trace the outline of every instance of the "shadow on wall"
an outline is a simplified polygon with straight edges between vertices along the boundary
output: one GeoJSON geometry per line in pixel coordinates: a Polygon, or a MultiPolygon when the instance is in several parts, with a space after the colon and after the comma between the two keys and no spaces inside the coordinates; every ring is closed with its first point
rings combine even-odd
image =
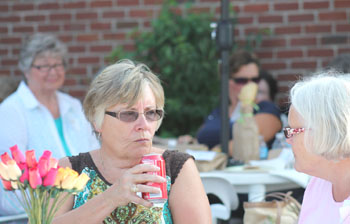
{"type": "Polygon", "coordinates": [[[17,88],[19,84],[20,81],[12,77],[4,76],[0,76],[0,103],[8,96],[14,92],[17,88]]]}

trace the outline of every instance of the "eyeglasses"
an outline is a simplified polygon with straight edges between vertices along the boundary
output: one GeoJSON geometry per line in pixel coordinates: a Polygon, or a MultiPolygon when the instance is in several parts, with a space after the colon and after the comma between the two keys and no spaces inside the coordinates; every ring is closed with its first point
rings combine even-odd
{"type": "Polygon", "coordinates": [[[260,77],[257,77],[253,78],[232,78],[232,81],[233,79],[235,83],[243,85],[246,84],[251,81],[257,83],[259,83],[260,79],[260,77]]]}
{"type": "Polygon", "coordinates": [[[48,73],[51,69],[59,70],[60,71],[64,69],[64,65],[61,63],[62,64],[46,65],[33,65],[31,66],[37,69],[42,72],[48,73]]]}
{"type": "Polygon", "coordinates": [[[146,120],[151,122],[160,120],[163,116],[164,115],[164,111],[159,109],[152,109],[154,110],[150,110],[143,112],[145,113],[138,113],[140,112],[129,110],[131,111],[124,111],[114,112],[106,111],[105,114],[109,115],[118,119],[124,122],[133,122],[137,120],[139,116],[139,114],[144,114],[146,119],[146,120]]]}
{"type": "Polygon", "coordinates": [[[286,138],[287,139],[292,137],[305,131],[305,128],[285,128],[283,129],[284,133],[284,134],[286,138]]]}

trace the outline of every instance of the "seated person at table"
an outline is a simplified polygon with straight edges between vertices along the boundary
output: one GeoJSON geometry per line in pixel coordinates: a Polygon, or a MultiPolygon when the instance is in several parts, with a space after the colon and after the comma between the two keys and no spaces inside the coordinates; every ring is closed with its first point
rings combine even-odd
{"type": "Polygon", "coordinates": [[[285,128],[285,133],[288,143],[292,145],[292,149],[295,156],[295,169],[300,172],[313,176],[310,181],[305,191],[300,215],[298,223],[350,223],[350,114],[350,74],[342,75],[325,73],[300,81],[294,85],[290,93],[291,104],[288,119],[291,128],[285,128]]]}
{"type": "Polygon", "coordinates": [[[187,224],[211,222],[211,213],[209,203],[198,172],[193,159],[190,155],[172,150],[164,150],[152,146],[152,138],[162,122],[164,102],[164,93],[159,79],[143,64],[136,65],[128,60],[124,60],[109,66],[98,75],[92,83],[83,104],[86,115],[100,137],[101,145],[100,149],[62,159],[59,164],[64,167],[68,166],[79,172],[84,172],[91,178],[82,192],[70,197],[58,212],[53,223],[121,223],[176,223],[187,224]],[[146,182],[167,182],[168,198],[162,210],[156,207],[152,207],[152,203],[140,197],[138,193],[142,192],[159,193],[158,188],[145,185],[146,182]],[[166,165],[166,179],[156,175],[146,174],[157,170],[155,166],[148,164],[139,164],[143,155],[151,153],[163,154],[166,165]],[[165,222],[161,222],[159,218],[163,218],[165,222]]]}
{"type": "MultiPolygon", "coordinates": [[[[229,98],[230,102],[229,109],[230,127],[229,131],[230,139],[232,139],[232,125],[239,118],[240,110],[240,103],[238,99],[238,96],[243,86],[250,82],[254,82],[259,83],[260,79],[259,74],[259,61],[253,54],[246,52],[237,52],[232,55],[230,59],[230,68],[229,91],[229,98]]],[[[259,109],[254,111],[254,116],[260,133],[268,144],[271,145],[276,133],[281,130],[282,125],[280,119],[280,110],[275,104],[270,101],[262,101],[258,103],[259,109]]],[[[199,143],[205,144],[210,148],[212,148],[220,143],[221,115],[220,108],[216,108],[206,119],[204,123],[199,130],[197,134],[197,139],[199,143]]]]}

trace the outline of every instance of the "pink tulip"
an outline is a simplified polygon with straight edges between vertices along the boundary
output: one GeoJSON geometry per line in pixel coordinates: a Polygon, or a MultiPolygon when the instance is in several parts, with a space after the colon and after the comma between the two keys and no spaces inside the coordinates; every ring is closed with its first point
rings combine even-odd
{"type": "Polygon", "coordinates": [[[8,161],[12,159],[8,154],[6,151],[5,154],[4,152],[1,156],[1,159],[4,164],[7,164],[7,160],[8,161]]]}
{"type": "Polygon", "coordinates": [[[2,179],[2,183],[5,189],[8,190],[12,190],[11,181],[7,181],[2,179]]]}
{"type": "Polygon", "coordinates": [[[55,182],[56,177],[58,172],[58,169],[56,168],[51,168],[49,172],[47,174],[43,182],[43,186],[53,186],[55,182]]]}
{"type": "Polygon", "coordinates": [[[49,160],[51,157],[52,153],[50,151],[46,150],[42,153],[44,154],[40,157],[43,158],[47,158],[49,160]]]}
{"type": "Polygon", "coordinates": [[[18,179],[22,174],[21,170],[18,166],[15,160],[10,160],[9,162],[8,160],[7,167],[8,165],[7,172],[8,176],[10,179],[11,180],[18,180],[18,179]]]}
{"type": "Polygon", "coordinates": [[[18,165],[22,172],[22,175],[19,180],[21,181],[19,182],[25,183],[23,182],[29,179],[29,174],[28,167],[26,163],[21,163],[19,164],[18,165]]]}
{"type": "Polygon", "coordinates": [[[37,163],[35,157],[35,151],[33,150],[27,150],[25,154],[26,154],[26,162],[29,168],[36,167],[37,163]]]}
{"type": "Polygon", "coordinates": [[[38,185],[41,185],[42,184],[42,180],[40,176],[39,171],[37,167],[31,167],[33,168],[29,168],[29,183],[31,187],[31,188],[36,189],[38,185]]]}
{"type": "Polygon", "coordinates": [[[10,148],[12,154],[12,158],[17,162],[15,163],[22,163],[26,162],[26,160],[22,152],[19,150],[17,145],[15,145],[11,147],[10,148]]]}
{"type": "Polygon", "coordinates": [[[39,160],[37,167],[38,167],[39,171],[41,177],[45,177],[49,170],[48,171],[48,167],[49,163],[47,158],[43,157],[42,156],[39,160]]]}

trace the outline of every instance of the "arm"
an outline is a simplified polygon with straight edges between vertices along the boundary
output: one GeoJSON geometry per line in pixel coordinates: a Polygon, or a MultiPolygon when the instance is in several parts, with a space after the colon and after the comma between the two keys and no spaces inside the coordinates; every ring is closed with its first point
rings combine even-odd
{"type": "Polygon", "coordinates": [[[282,127],[282,123],[281,122],[275,115],[266,113],[259,113],[254,116],[255,118],[255,120],[259,130],[259,132],[264,138],[265,142],[267,142],[272,139],[275,135],[276,133],[280,131],[282,127]]]}
{"type": "Polygon", "coordinates": [[[198,172],[194,162],[192,159],[188,159],[184,164],[173,185],[171,189],[171,193],[169,199],[169,205],[172,215],[174,223],[179,224],[186,224],[199,223],[203,224],[207,223],[211,223],[211,212],[209,202],[203,186],[198,172]]]}
{"type": "MultiPolygon", "coordinates": [[[[132,184],[137,184],[139,191],[144,192],[158,193],[158,188],[148,186],[140,183],[151,182],[164,182],[165,179],[156,175],[144,174],[146,172],[153,172],[158,170],[158,168],[152,165],[146,164],[140,164],[129,169],[112,185],[103,192],[97,195],[78,208],[73,209],[73,198],[72,194],[56,214],[53,223],[58,224],[80,223],[89,224],[102,223],[105,218],[117,207],[127,205],[130,201],[148,207],[152,205],[151,203],[139,197],[135,193],[131,191],[132,184]]],[[[71,167],[68,157],[65,158],[61,159],[59,165],[63,167],[71,167]]]]}

